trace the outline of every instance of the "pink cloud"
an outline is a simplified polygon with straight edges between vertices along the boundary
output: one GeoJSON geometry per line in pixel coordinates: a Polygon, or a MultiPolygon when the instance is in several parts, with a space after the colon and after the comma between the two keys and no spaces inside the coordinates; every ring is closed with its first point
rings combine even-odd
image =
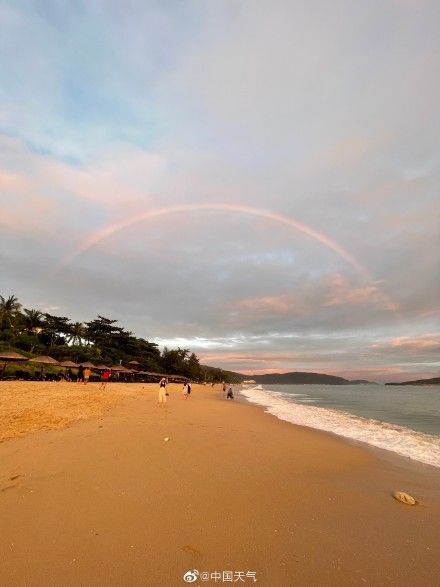
{"type": "Polygon", "coordinates": [[[245,309],[255,311],[263,311],[267,310],[282,314],[290,312],[295,303],[295,298],[288,296],[262,296],[264,297],[253,298],[242,300],[236,304],[239,309],[245,309]]]}
{"type": "Polygon", "coordinates": [[[248,313],[252,315],[256,313],[274,315],[288,315],[305,316],[310,314],[313,310],[312,305],[307,300],[291,295],[280,295],[278,296],[263,296],[244,299],[235,302],[229,309],[229,311],[238,312],[242,318],[248,313]]]}
{"type": "Polygon", "coordinates": [[[154,190],[165,174],[167,162],[166,157],[159,154],[148,153],[139,149],[119,146],[116,151],[103,153],[89,164],[81,166],[72,165],[50,156],[33,152],[21,141],[0,135],[0,149],[8,154],[4,159],[4,168],[0,170],[0,185],[3,191],[6,188],[16,194],[43,194],[47,192],[70,195],[75,198],[88,200],[102,205],[107,209],[115,208],[121,212],[147,204],[149,193],[154,190]],[[16,168],[26,170],[17,172],[16,168]]]}
{"type": "Polygon", "coordinates": [[[0,225],[15,233],[27,235],[41,235],[47,233],[54,214],[61,211],[61,207],[53,200],[38,192],[28,178],[17,173],[11,173],[4,169],[0,168],[0,192],[3,196],[4,200],[0,216],[0,225]]]}
{"type": "Polygon", "coordinates": [[[394,338],[382,343],[376,343],[370,346],[373,348],[381,349],[390,348],[397,348],[403,350],[415,351],[422,350],[440,349],[440,333],[428,333],[415,337],[402,336],[394,338]]]}
{"type": "Polygon", "coordinates": [[[5,191],[12,191],[17,194],[28,194],[30,190],[30,183],[27,178],[17,174],[9,173],[8,171],[0,169],[0,188],[4,194],[5,191]]]}
{"type": "Polygon", "coordinates": [[[94,201],[109,209],[115,208],[125,212],[129,210],[148,203],[150,193],[156,186],[165,169],[166,164],[164,158],[137,150],[125,148],[120,150],[116,153],[108,153],[84,168],[77,168],[58,161],[48,160],[40,163],[36,181],[43,185],[52,185],[67,191],[74,197],[94,201]]]}
{"type": "Polygon", "coordinates": [[[260,375],[278,373],[287,373],[293,370],[285,369],[278,369],[272,368],[274,369],[267,369],[245,370],[241,370],[240,372],[246,375],[260,375]]]}
{"type": "Polygon", "coordinates": [[[210,361],[217,364],[222,363],[222,364],[239,362],[242,363],[263,363],[270,362],[272,359],[270,355],[265,355],[262,357],[256,354],[248,354],[236,352],[209,352],[207,353],[199,352],[198,355],[202,362],[208,363],[210,361]]]}
{"type": "Polygon", "coordinates": [[[373,305],[375,304],[384,305],[387,310],[394,311],[398,310],[399,306],[387,298],[379,288],[377,284],[374,284],[362,287],[352,287],[348,279],[340,274],[335,274],[329,281],[329,293],[323,305],[329,307],[343,305],[373,305]]]}

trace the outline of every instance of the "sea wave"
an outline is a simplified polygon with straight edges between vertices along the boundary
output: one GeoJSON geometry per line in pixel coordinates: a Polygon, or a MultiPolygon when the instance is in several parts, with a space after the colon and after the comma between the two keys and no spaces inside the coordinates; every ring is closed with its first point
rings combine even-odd
{"type": "Polygon", "coordinates": [[[440,438],[438,437],[393,424],[372,419],[363,418],[346,412],[299,403],[300,398],[287,399],[286,394],[259,387],[242,389],[240,393],[251,402],[265,407],[267,412],[281,419],[295,424],[330,432],[347,438],[366,443],[379,448],[391,451],[403,456],[440,468],[440,438]]]}

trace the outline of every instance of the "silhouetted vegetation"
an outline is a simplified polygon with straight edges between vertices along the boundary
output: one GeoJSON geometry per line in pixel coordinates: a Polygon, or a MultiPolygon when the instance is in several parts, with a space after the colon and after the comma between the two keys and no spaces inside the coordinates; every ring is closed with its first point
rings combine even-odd
{"type": "Polygon", "coordinates": [[[426,379],[412,380],[400,382],[394,382],[386,383],[386,385],[415,385],[419,386],[426,385],[440,385],[440,377],[433,377],[435,378],[426,379]]]}
{"type": "Polygon", "coordinates": [[[140,369],[144,370],[185,376],[196,381],[218,382],[223,381],[238,382],[244,379],[241,375],[216,368],[201,365],[196,354],[187,349],[165,349],[161,352],[157,344],[136,336],[117,324],[117,320],[98,315],[95,319],[88,322],[73,322],[66,316],[57,316],[34,309],[24,308],[15,295],[7,297],[0,296],[0,350],[14,349],[27,355],[49,355],[60,361],[70,359],[76,362],[90,361],[94,363],[103,363],[111,366],[121,362],[126,365],[131,361],[138,361],[140,369]]]}
{"type": "Polygon", "coordinates": [[[288,373],[276,373],[260,375],[253,375],[252,378],[261,384],[323,384],[344,385],[352,383],[345,378],[324,374],[308,372],[290,372],[288,373]]]}

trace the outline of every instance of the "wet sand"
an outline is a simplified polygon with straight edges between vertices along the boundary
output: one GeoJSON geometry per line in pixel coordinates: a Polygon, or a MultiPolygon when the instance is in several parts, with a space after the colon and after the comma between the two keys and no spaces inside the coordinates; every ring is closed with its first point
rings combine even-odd
{"type": "MultiPolygon", "coordinates": [[[[190,400],[183,400],[179,386],[171,386],[169,401],[164,409],[157,405],[157,385],[110,384],[104,395],[96,385],[0,382],[0,438],[6,439],[0,446],[0,585],[5,586],[139,586],[184,585],[183,574],[191,569],[210,572],[232,571],[234,581],[239,571],[251,573],[237,584],[252,584],[252,571],[261,586],[328,586],[362,585],[437,586],[440,574],[440,471],[390,458],[333,436],[280,421],[254,406],[223,400],[220,390],[194,385],[190,400]],[[415,495],[421,504],[414,507],[402,505],[390,497],[393,490],[403,490],[415,495]]],[[[215,580],[192,583],[213,585],[215,580]]]]}

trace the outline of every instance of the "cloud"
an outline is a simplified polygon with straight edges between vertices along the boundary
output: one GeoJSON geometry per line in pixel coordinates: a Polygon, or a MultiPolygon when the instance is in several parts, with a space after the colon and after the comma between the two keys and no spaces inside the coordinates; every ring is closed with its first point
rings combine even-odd
{"type": "Polygon", "coordinates": [[[279,296],[266,296],[241,300],[236,304],[235,309],[238,313],[241,311],[247,311],[259,313],[264,313],[268,312],[282,315],[304,313],[308,314],[312,311],[310,307],[306,307],[302,300],[290,295],[281,295],[279,296]]]}
{"type": "Polygon", "coordinates": [[[239,3],[194,3],[132,2],[128,8],[119,2],[72,4],[67,11],[53,6],[5,3],[0,8],[2,31],[0,57],[5,65],[0,74],[0,169],[2,289],[18,294],[28,306],[41,300],[80,321],[105,312],[140,335],[211,352],[209,360],[239,369],[285,369],[378,373],[431,373],[434,368],[431,333],[437,331],[439,272],[438,188],[440,177],[438,159],[439,45],[435,2],[402,2],[335,5],[246,1],[239,3]],[[67,253],[107,226],[148,211],[183,206],[217,205],[251,207],[297,220],[332,239],[373,276],[364,278],[340,255],[289,226],[231,211],[203,212],[150,219],[115,233],[78,257],[54,279],[49,272],[67,253]]]}
{"type": "Polygon", "coordinates": [[[359,305],[366,306],[377,304],[383,306],[388,310],[393,311],[398,310],[399,306],[386,297],[376,284],[372,284],[364,287],[354,287],[350,286],[348,279],[340,274],[332,276],[329,280],[329,292],[327,298],[324,302],[325,306],[351,305],[355,306],[359,305]]]}
{"type": "Polygon", "coordinates": [[[376,343],[372,345],[372,348],[383,349],[397,349],[411,353],[414,352],[427,351],[440,352],[440,333],[434,334],[429,333],[416,337],[411,337],[405,336],[397,337],[381,343],[376,343]]]}

